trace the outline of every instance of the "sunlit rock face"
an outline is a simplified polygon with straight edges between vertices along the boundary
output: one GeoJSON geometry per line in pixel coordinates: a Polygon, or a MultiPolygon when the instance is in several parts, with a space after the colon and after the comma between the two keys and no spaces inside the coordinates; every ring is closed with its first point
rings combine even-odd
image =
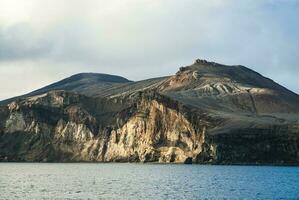
{"type": "Polygon", "coordinates": [[[240,164],[250,163],[299,164],[299,97],[276,83],[242,66],[227,66],[203,60],[196,60],[193,65],[182,67],[174,76],[147,80],[138,82],[132,82],[120,77],[101,75],[92,74],[91,78],[86,74],[67,79],[55,84],[55,88],[64,89],[58,91],[49,86],[31,94],[2,103],[0,110],[0,161],[28,161],[51,162],[86,161],[101,162],[140,162],[185,163],[240,164]],[[93,93],[88,85],[99,88],[93,93]],[[81,88],[89,88],[86,92],[81,88]]]}

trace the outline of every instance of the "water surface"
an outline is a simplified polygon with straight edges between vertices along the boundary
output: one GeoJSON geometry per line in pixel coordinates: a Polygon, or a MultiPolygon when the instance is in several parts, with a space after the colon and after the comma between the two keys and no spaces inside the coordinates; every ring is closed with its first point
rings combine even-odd
{"type": "Polygon", "coordinates": [[[47,163],[0,163],[0,199],[299,199],[299,167],[281,167],[259,166],[219,166],[197,165],[171,165],[149,164],[106,164],[84,163],[53,164],[47,163]]]}

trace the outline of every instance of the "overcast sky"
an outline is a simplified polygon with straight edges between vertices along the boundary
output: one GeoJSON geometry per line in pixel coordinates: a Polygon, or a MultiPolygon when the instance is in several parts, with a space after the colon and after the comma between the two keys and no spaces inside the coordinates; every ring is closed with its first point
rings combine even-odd
{"type": "Polygon", "coordinates": [[[272,79],[299,94],[299,0],[108,0],[0,0],[0,96],[0,100],[28,92],[76,73],[85,72],[96,72],[120,75],[132,80],[139,80],[154,77],[174,74],[180,66],[192,64],[196,57],[226,64],[240,64],[251,68],[272,79]]]}

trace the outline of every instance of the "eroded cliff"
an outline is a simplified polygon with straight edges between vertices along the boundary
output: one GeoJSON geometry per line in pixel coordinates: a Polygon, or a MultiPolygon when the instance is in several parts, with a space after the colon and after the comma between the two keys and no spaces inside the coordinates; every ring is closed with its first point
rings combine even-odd
{"type": "MultiPolygon", "coordinates": [[[[104,113],[109,111],[88,112],[88,108],[81,107],[83,101],[91,101],[95,106],[98,102],[93,102],[86,97],[60,91],[50,93],[19,102],[13,102],[7,106],[5,119],[1,131],[0,155],[2,160],[15,161],[117,161],[126,162],[130,161],[143,162],[184,162],[196,158],[202,150],[207,129],[217,123],[217,119],[213,119],[197,110],[193,111],[179,103],[156,93],[140,94],[140,100],[130,106],[113,113],[109,120],[104,113]],[[101,112],[105,117],[105,121],[101,117],[101,112]]],[[[112,105],[110,110],[116,109],[112,105]]],[[[104,100],[100,100],[101,105],[104,100]]]]}

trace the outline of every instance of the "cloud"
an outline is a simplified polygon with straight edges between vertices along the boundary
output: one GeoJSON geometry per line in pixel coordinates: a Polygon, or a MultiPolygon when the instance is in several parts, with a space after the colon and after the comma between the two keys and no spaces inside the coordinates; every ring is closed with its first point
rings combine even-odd
{"type": "MultiPolygon", "coordinates": [[[[299,92],[298,86],[294,83],[299,72],[297,61],[299,46],[299,26],[297,22],[299,10],[299,0],[246,0],[242,1],[224,0],[188,0],[184,1],[174,0],[155,1],[151,0],[92,0],[88,1],[74,0],[59,1],[55,0],[29,0],[25,1],[15,0],[1,0],[0,5],[0,65],[4,74],[7,63],[16,68],[27,66],[30,62],[36,67],[35,72],[39,68],[52,68],[66,74],[73,72],[90,71],[103,72],[123,75],[131,79],[138,80],[155,76],[161,76],[174,73],[180,66],[192,63],[194,59],[199,57],[227,64],[240,64],[248,66],[270,77],[295,91],[299,92]],[[23,61],[27,65],[22,65],[23,61]]],[[[52,80],[56,80],[59,76],[52,74],[52,80]]]]}
{"type": "Polygon", "coordinates": [[[0,27],[0,60],[3,61],[12,60],[34,59],[47,56],[46,54],[51,50],[52,46],[51,46],[53,41],[49,41],[45,38],[41,37],[41,35],[37,34],[29,25],[20,23],[7,27],[9,28],[4,28],[0,27]]]}

